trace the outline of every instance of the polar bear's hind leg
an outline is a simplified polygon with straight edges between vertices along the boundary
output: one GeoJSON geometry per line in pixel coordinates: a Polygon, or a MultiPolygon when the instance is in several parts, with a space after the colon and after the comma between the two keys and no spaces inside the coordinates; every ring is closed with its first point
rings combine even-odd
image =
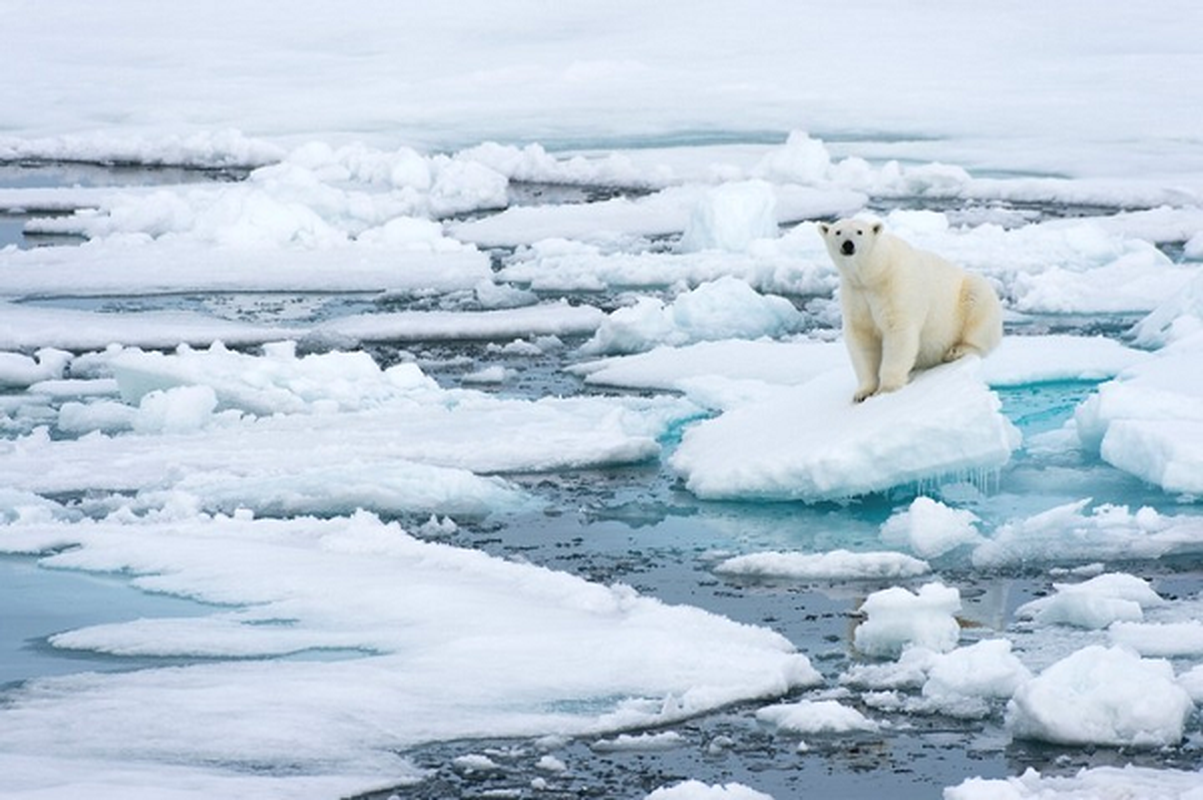
{"type": "Polygon", "coordinates": [[[956,360],[968,354],[974,354],[984,357],[998,345],[1002,336],[1002,311],[1000,302],[989,283],[979,276],[969,275],[963,283],[960,301],[965,314],[961,339],[950,348],[943,359],[947,362],[956,360]]]}

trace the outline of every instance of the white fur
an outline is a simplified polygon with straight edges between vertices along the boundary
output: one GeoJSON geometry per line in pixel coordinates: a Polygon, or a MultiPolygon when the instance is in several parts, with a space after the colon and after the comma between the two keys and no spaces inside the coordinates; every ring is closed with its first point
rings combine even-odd
{"type": "Polygon", "coordinates": [[[840,290],[844,336],[859,384],[853,400],[859,402],[872,395],[897,390],[908,382],[910,373],[973,353],[983,356],[995,348],[1002,337],[1002,308],[993,287],[979,275],[971,274],[932,253],[914,248],[899,238],[883,231],[882,223],[859,220],[844,220],[818,226],[841,277],[840,290]]]}

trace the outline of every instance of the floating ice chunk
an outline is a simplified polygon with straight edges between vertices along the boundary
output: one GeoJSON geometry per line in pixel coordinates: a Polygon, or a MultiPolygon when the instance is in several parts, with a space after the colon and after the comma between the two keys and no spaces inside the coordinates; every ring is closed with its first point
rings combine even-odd
{"type": "Polygon", "coordinates": [[[1007,336],[983,363],[983,376],[991,386],[996,387],[1068,380],[1100,380],[1112,378],[1124,370],[1149,358],[1148,352],[1130,348],[1115,340],[1099,336],[1048,335],[1044,336],[1007,336]]]}
{"type": "Polygon", "coordinates": [[[906,388],[855,405],[850,400],[855,381],[849,368],[832,370],[799,387],[780,389],[764,400],[736,406],[719,417],[689,428],[670,462],[692,492],[705,499],[756,499],[817,501],[850,497],[956,474],[972,474],[1003,466],[1019,443],[1020,434],[1000,412],[1000,400],[980,381],[980,360],[969,358],[919,374],[906,388]]]}
{"type": "Polygon", "coordinates": [[[61,378],[72,357],[71,353],[47,347],[38,350],[32,358],[18,353],[0,352],[0,389],[28,387],[39,382],[61,378]]]}
{"type": "Polygon", "coordinates": [[[461,380],[466,384],[503,384],[515,376],[515,372],[500,365],[495,365],[477,370],[463,376],[461,380]]]}
{"type": "Polygon", "coordinates": [[[112,758],[115,767],[140,760],[192,764],[199,757],[229,766],[288,762],[308,774],[365,769],[378,776],[396,773],[374,759],[381,752],[472,730],[484,735],[525,735],[547,731],[596,736],[683,719],[737,701],[778,695],[822,679],[785,638],[767,629],[737,623],[695,608],[667,605],[626,588],[596,585],[567,574],[414,538],[368,513],[326,520],[194,516],[162,521],[122,513],[97,522],[33,520],[13,524],[0,541],[35,553],[60,548],[45,564],[65,569],[128,572],[140,589],[186,596],[217,605],[208,616],[160,619],[79,629],[57,642],[101,651],[203,655],[269,655],[315,647],[355,648],[360,656],[330,661],[221,661],[119,674],[91,673],[37,682],[9,694],[0,713],[0,750],[5,757],[112,758]],[[279,735],[281,719],[312,732],[303,739],[279,735]],[[447,686],[472,686],[470,695],[446,691],[447,686]]]}
{"type": "MultiPolygon", "coordinates": [[[[685,230],[700,201],[713,188],[705,185],[669,186],[650,195],[633,199],[623,196],[592,203],[531,206],[513,206],[502,212],[480,219],[449,223],[448,233],[458,240],[484,247],[530,244],[549,239],[567,239],[594,244],[607,244],[633,236],[649,237],[679,234],[685,230]]],[[[820,190],[797,186],[773,187],[778,221],[810,219],[854,211],[863,206],[864,196],[856,192],[838,189],[820,190]]]]}
{"type": "Polygon", "coordinates": [[[977,567],[994,567],[1025,562],[1065,560],[1083,561],[1120,558],[1157,558],[1170,553],[1203,551],[1203,519],[1190,515],[1174,516],[1161,514],[1149,507],[1143,507],[1132,513],[1128,507],[1105,504],[1083,513],[1092,501],[1086,498],[999,526],[992,538],[976,548],[971,557],[977,567]]]}
{"type": "Polygon", "coordinates": [[[1154,798],[1160,800],[1194,800],[1203,789],[1203,774],[1195,771],[1140,767],[1129,765],[1122,767],[1099,767],[1079,770],[1075,775],[1044,776],[1029,767],[1021,776],[996,779],[971,778],[954,787],[944,789],[943,800],[1100,800],[1104,798],[1154,798]]]}
{"type": "MultiPolygon", "coordinates": [[[[201,354],[195,365],[208,369],[199,385],[218,395],[262,401],[263,414],[218,413],[222,423],[193,432],[150,435],[87,436],[52,440],[43,428],[0,447],[0,483],[36,491],[67,492],[99,488],[137,491],[146,503],[158,493],[180,489],[229,509],[240,502],[253,509],[294,505],[315,511],[322,498],[341,511],[357,498],[396,505],[426,497],[452,509],[462,500],[472,507],[497,496],[497,489],[454,470],[478,473],[526,472],[641,462],[659,456],[665,431],[700,412],[697,406],[680,398],[546,398],[531,402],[462,389],[446,391],[432,385],[415,365],[402,365],[381,372],[374,365],[358,380],[339,388],[336,381],[301,381],[309,368],[281,355],[257,357],[218,352],[201,354]],[[293,499],[280,465],[313,495],[293,499]],[[398,464],[410,462],[452,470],[416,476],[398,464]],[[328,412],[343,402],[362,407],[340,413],[337,426],[328,412]],[[253,377],[285,379],[274,385],[252,386],[253,377]],[[497,437],[498,430],[509,431],[513,436],[497,437]]],[[[310,377],[324,374],[323,366],[342,366],[342,358],[315,364],[310,377]]]]}
{"type": "Polygon", "coordinates": [[[631,253],[632,245],[589,244],[557,238],[544,239],[518,250],[497,275],[498,279],[526,285],[534,289],[557,291],[599,291],[611,287],[651,288],[660,289],[681,284],[693,286],[727,276],[741,278],[761,291],[797,295],[828,295],[838,284],[838,275],[813,224],[803,222],[774,239],[757,239],[743,252],[735,253],[717,250],[694,252],[661,252],[654,249],[631,253]]]}
{"type": "Polygon", "coordinates": [[[981,537],[974,525],[980,520],[970,511],[953,509],[929,497],[917,497],[907,509],[895,514],[883,524],[881,531],[882,541],[887,544],[905,546],[920,556],[926,558],[937,557],[958,547],[979,542],[981,537]]]}
{"type": "Polygon", "coordinates": [[[1144,622],[1116,622],[1107,629],[1111,643],[1128,648],[1144,656],[1165,657],[1196,656],[1203,654],[1203,623],[1193,620],[1186,622],[1148,623],[1144,622]]]}
{"type": "Polygon", "coordinates": [[[675,731],[665,731],[657,733],[635,734],[621,734],[615,738],[598,740],[590,744],[591,751],[601,753],[628,752],[650,752],[674,749],[682,746],[685,742],[685,738],[679,733],[675,731]]]}
{"type": "Polygon", "coordinates": [[[881,663],[856,663],[838,679],[841,685],[859,687],[867,689],[878,690],[919,689],[926,683],[932,665],[939,654],[925,647],[907,647],[896,661],[881,663]]]}
{"type": "Polygon", "coordinates": [[[785,144],[770,151],[764,156],[754,169],[754,173],[769,180],[807,184],[819,184],[828,180],[832,165],[832,158],[825,144],[820,140],[812,137],[803,131],[791,131],[785,144]]]}
{"type": "Polygon", "coordinates": [[[1048,667],[1038,676],[1020,687],[1008,705],[1006,719],[1008,728],[1016,738],[1037,739],[1058,744],[1154,747],[1174,745],[1182,740],[1186,720],[1195,708],[1191,697],[1175,680],[1173,667],[1167,661],[1144,659],[1123,648],[1092,645],[1082,649],[1048,667]]]}
{"type": "Polygon", "coordinates": [[[960,634],[960,627],[955,615],[962,608],[958,589],[937,583],[928,583],[914,593],[904,588],[894,587],[870,594],[860,608],[867,618],[854,631],[854,645],[866,655],[882,657],[897,657],[909,646],[917,646],[940,652],[946,652],[956,647],[960,634]]]}
{"type": "Polygon", "coordinates": [[[1203,703],[1203,665],[1199,665],[1194,667],[1179,675],[1178,680],[1179,684],[1188,692],[1196,703],[1203,703]]]}
{"type": "Polygon", "coordinates": [[[685,391],[693,379],[720,376],[728,380],[751,381],[792,386],[808,382],[817,376],[847,363],[847,350],[841,342],[782,341],[731,339],[696,343],[679,347],[661,346],[644,353],[611,357],[569,366],[568,371],[585,376],[586,383],[640,389],[659,389],[685,391]]]}
{"type": "Polygon", "coordinates": [[[671,786],[658,788],[646,796],[644,800],[775,800],[772,796],[734,782],[720,785],[709,785],[697,780],[688,780],[671,786]]]}
{"type": "Polygon", "coordinates": [[[1053,584],[1057,594],[1026,603],[1015,611],[1018,617],[1032,619],[1043,625],[1060,624],[1089,629],[1105,629],[1116,621],[1137,622],[1142,620],[1144,609],[1164,605],[1165,601],[1149,586],[1148,582],[1135,576],[1119,573],[1108,573],[1077,584],[1053,584]]]}
{"type": "MultiPolygon", "coordinates": [[[[361,509],[384,514],[419,513],[476,517],[530,507],[532,500],[519,488],[501,477],[478,475],[465,469],[426,464],[394,458],[363,462],[354,454],[348,454],[345,462],[332,465],[297,463],[284,474],[276,470],[195,472],[176,482],[174,489],[196,498],[202,508],[229,513],[248,508],[259,515],[349,514],[361,509]]],[[[455,524],[449,520],[450,530],[445,525],[425,526],[421,532],[442,535],[454,531],[455,524]]],[[[152,502],[153,492],[143,499],[152,502]]]]}
{"type": "Polygon", "coordinates": [[[143,434],[175,434],[197,431],[209,423],[218,405],[218,398],[210,386],[181,386],[168,389],[149,392],[141,397],[138,410],[131,420],[134,431],[143,434]]]}
{"type": "Polygon", "coordinates": [[[697,341],[782,335],[795,331],[802,321],[802,314],[786,298],[760,295],[744,281],[730,277],[724,277],[682,294],[667,306],[654,298],[642,297],[632,306],[616,310],[601,325],[594,336],[582,349],[588,353],[629,353],[649,349],[660,344],[679,345],[697,341]]]}
{"type": "Polygon", "coordinates": [[[983,641],[942,654],[934,655],[922,693],[929,709],[956,716],[969,717],[984,716],[988,711],[988,701],[1010,699],[1019,686],[1031,679],[1031,673],[1012,652],[1011,642],[1005,638],[983,641]]]}
{"type": "Polygon", "coordinates": [[[492,276],[488,255],[470,247],[449,247],[406,249],[348,241],[326,247],[233,246],[166,237],[156,240],[128,236],[88,242],[78,247],[37,248],[32,250],[0,249],[0,295],[17,297],[35,295],[97,296],[152,293],[285,291],[290,292],[323,292],[446,291],[468,290],[492,276]]]}
{"type": "Polygon", "coordinates": [[[778,730],[807,735],[825,733],[847,733],[859,731],[876,731],[880,727],[878,723],[866,717],[858,711],[833,700],[810,701],[805,700],[794,703],[773,705],[756,711],[757,720],[773,725],[778,730]]]}
{"type": "Polygon", "coordinates": [[[224,408],[235,408],[258,415],[339,410],[347,411],[373,407],[399,397],[437,390],[437,384],[412,364],[400,364],[383,371],[366,352],[335,352],[298,357],[293,341],[266,345],[263,356],[231,351],[217,342],[204,351],[182,346],[173,353],[145,352],[135,348],[112,351],[96,359],[106,361],[116,378],[124,400],[137,403],[151,391],[190,385],[208,387],[224,408]]]}
{"type": "Polygon", "coordinates": [[[555,336],[593,334],[607,317],[599,308],[586,305],[575,306],[561,300],[560,302],[477,312],[421,311],[369,314],[333,319],[312,328],[313,334],[343,337],[359,342],[386,341],[412,341],[438,339],[469,340],[512,339],[519,336],[555,336]]]}
{"type": "Polygon", "coordinates": [[[732,252],[746,252],[755,240],[775,238],[778,234],[775,193],[770,185],[762,180],[723,184],[705,193],[694,208],[679,245],[681,251],[690,252],[714,249],[732,252]]]}
{"type": "Polygon", "coordinates": [[[1203,353],[1203,333],[1177,342],[1155,356],[1124,371],[1114,380],[1100,386],[1096,395],[1087,399],[1074,413],[1082,445],[1097,452],[1109,463],[1169,492],[1191,495],[1203,494],[1203,372],[1196,368],[1203,353]]]}
{"type": "Polygon", "coordinates": [[[856,553],[841,549],[823,553],[812,554],[771,552],[748,554],[727,559],[714,568],[717,573],[729,575],[810,580],[830,580],[876,578],[905,578],[924,574],[931,570],[926,562],[903,554],[886,552],[874,553],[856,553]]]}
{"type": "MultiPolygon", "coordinates": [[[[1203,332],[1203,272],[1177,292],[1171,295],[1160,305],[1154,309],[1133,328],[1134,340],[1137,345],[1148,347],[1161,347],[1203,332]]],[[[1203,232],[1195,236],[1203,251],[1203,232]]]]}

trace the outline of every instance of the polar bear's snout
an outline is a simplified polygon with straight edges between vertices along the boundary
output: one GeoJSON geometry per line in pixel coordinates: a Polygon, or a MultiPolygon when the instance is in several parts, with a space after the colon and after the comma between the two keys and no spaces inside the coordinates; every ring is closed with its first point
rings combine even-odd
{"type": "Polygon", "coordinates": [[[855,254],[856,249],[855,244],[851,239],[847,239],[842,244],[840,248],[841,252],[844,256],[851,256],[855,254]]]}

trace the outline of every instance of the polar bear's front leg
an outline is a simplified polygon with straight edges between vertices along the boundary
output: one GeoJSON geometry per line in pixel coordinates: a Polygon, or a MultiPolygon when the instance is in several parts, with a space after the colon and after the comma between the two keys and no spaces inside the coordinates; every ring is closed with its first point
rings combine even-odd
{"type": "Polygon", "coordinates": [[[878,378],[881,361],[881,341],[874,333],[863,329],[845,329],[845,341],[859,385],[853,397],[854,402],[858,403],[875,394],[878,388],[878,378]]]}
{"type": "Polygon", "coordinates": [[[920,334],[918,328],[904,327],[887,332],[883,338],[881,364],[878,385],[878,393],[895,391],[905,386],[915,365],[919,350],[920,334]]]}

